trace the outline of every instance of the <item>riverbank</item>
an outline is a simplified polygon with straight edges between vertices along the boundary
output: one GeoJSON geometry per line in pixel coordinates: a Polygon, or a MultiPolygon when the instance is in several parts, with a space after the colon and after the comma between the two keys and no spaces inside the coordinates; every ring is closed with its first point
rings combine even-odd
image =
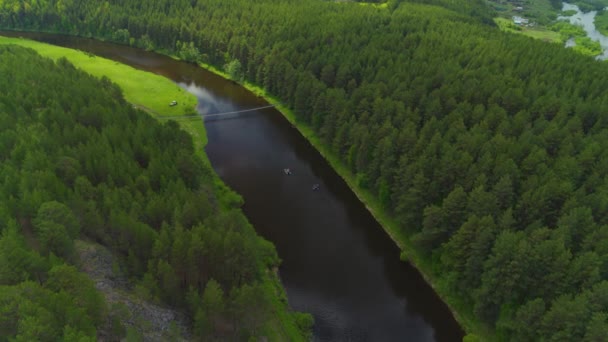
{"type": "MultiPolygon", "coordinates": [[[[81,51],[25,39],[0,36],[0,44],[14,44],[33,49],[43,56],[55,60],[64,57],[76,67],[96,77],[106,77],[120,87],[126,100],[138,108],[147,111],[159,120],[164,120],[163,115],[173,119],[177,116],[194,114],[194,109],[197,103],[197,98],[168,79],[150,72],[142,71],[120,63],[81,51]],[[169,106],[170,101],[177,101],[177,105],[169,106]]],[[[272,341],[304,341],[300,325],[309,321],[306,314],[295,313],[288,308],[285,292],[279,279],[273,270],[267,270],[266,275],[263,280],[263,288],[271,296],[275,320],[263,329],[265,335],[272,341]]],[[[182,129],[192,135],[196,152],[206,163],[210,163],[204,149],[207,142],[207,136],[203,120],[199,117],[189,117],[176,120],[182,129]]],[[[235,202],[234,198],[238,196],[222,182],[215,172],[213,178],[220,201],[226,206],[231,206],[235,202]]]]}
{"type": "Polygon", "coordinates": [[[500,16],[493,19],[501,31],[511,33],[523,35],[548,42],[561,43],[567,48],[571,48],[578,53],[600,59],[606,59],[608,40],[608,15],[605,10],[597,12],[593,11],[582,12],[580,8],[574,4],[564,2],[560,12],[547,3],[543,6],[522,6],[517,7],[495,4],[495,8],[500,16]]]}
{"type": "Polygon", "coordinates": [[[608,10],[604,10],[597,13],[594,20],[594,23],[598,31],[605,36],[608,36],[608,10]]]}
{"type": "MultiPolygon", "coordinates": [[[[344,180],[352,191],[383,228],[386,233],[401,251],[401,259],[412,264],[446,304],[456,320],[468,335],[467,339],[493,340],[493,331],[477,320],[472,313],[472,308],[467,308],[463,302],[450,292],[446,283],[433,273],[431,262],[415,250],[408,237],[400,231],[398,222],[383,209],[380,203],[371,192],[360,187],[357,183],[356,176],[340,161],[339,156],[332,152],[328,146],[323,143],[310,126],[297,121],[295,114],[291,109],[281,104],[280,100],[270,94],[262,88],[252,83],[245,81],[240,84],[255,95],[263,98],[277,109],[323,157],[340,177],[344,180]]],[[[201,67],[229,80],[229,74],[209,64],[199,63],[201,67]]]]}
{"type": "MultiPolygon", "coordinates": [[[[0,44],[13,44],[33,49],[43,56],[55,60],[64,57],[75,66],[96,77],[106,77],[120,87],[126,100],[142,110],[153,112],[158,119],[164,116],[176,116],[192,114],[197,102],[196,97],[166,78],[151,73],[145,72],[117,62],[77,50],[65,48],[22,38],[16,38],[0,36],[0,44]],[[178,105],[168,106],[172,101],[176,101],[178,105]]],[[[207,142],[207,138],[203,122],[197,119],[178,120],[181,127],[193,136],[197,153],[205,162],[209,163],[207,158],[202,151],[207,142]]]]}
{"type": "MultiPolygon", "coordinates": [[[[565,22],[576,27],[581,33],[569,40],[566,45],[568,47],[573,47],[574,50],[590,55],[594,56],[599,60],[604,60],[608,58],[608,38],[596,25],[598,18],[598,12],[594,11],[583,12],[577,5],[563,2],[563,11],[564,15],[559,17],[560,23],[565,22]]],[[[599,24],[605,26],[606,22],[602,22],[606,18],[599,18],[599,24]]]]}
{"type": "Polygon", "coordinates": [[[502,31],[526,36],[548,42],[558,43],[562,42],[560,34],[550,29],[550,25],[554,22],[559,13],[559,11],[551,5],[550,1],[546,0],[542,0],[528,3],[525,6],[513,1],[503,1],[489,0],[489,2],[498,15],[494,20],[496,24],[502,31]],[[518,21],[520,24],[515,23],[515,17],[519,17],[518,21]]]}
{"type": "Polygon", "coordinates": [[[193,114],[193,109],[196,105],[196,97],[186,91],[171,81],[161,76],[139,70],[117,62],[80,51],[25,39],[0,36],[0,44],[14,44],[34,49],[41,55],[55,60],[64,57],[77,67],[96,77],[106,77],[113,81],[122,89],[126,100],[136,105],[143,105],[162,115],[172,116],[189,114],[193,114]],[[170,101],[177,101],[177,105],[169,107],[170,101]]]}

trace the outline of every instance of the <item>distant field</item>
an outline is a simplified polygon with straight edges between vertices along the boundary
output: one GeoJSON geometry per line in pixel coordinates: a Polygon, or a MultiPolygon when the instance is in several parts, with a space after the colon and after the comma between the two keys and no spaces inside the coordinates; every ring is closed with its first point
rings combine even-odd
{"type": "Polygon", "coordinates": [[[529,18],[533,21],[537,23],[542,25],[546,25],[556,19],[559,10],[552,6],[549,0],[536,0],[532,1],[527,1],[524,6],[524,11],[523,16],[529,18]]]}
{"type": "Polygon", "coordinates": [[[561,41],[559,33],[545,29],[537,28],[539,29],[524,29],[524,30],[520,32],[524,35],[534,38],[549,42],[560,43],[561,43],[561,41]]]}
{"type": "Polygon", "coordinates": [[[493,8],[503,17],[509,18],[514,15],[521,16],[529,19],[536,24],[542,26],[547,25],[556,19],[559,12],[558,9],[554,8],[549,0],[540,0],[528,1],[522,6],[524,11],[514,11],[515,5],[508,3],[499,2],[495,0],[489,0],[493,8]]]}
{"type": "Polygon", "coordinates": [[[518,27],[513,24],[511,20],[504,18],[494,18],[496,23],[502,31],[525,35],[533,38],[549,42],[560,43],[562,41],[559,33],[543,28],[536,28],[518,27]]]}

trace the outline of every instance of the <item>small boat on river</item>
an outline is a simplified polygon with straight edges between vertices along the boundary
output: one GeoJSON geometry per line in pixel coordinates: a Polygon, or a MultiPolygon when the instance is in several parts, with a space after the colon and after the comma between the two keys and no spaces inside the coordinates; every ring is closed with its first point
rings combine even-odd
{"type": "Polygon", "coordinates": [[[320,189],[320,185],[319,184],[315,184],[312,186],[312,190],[315,191],[319,190],[320,189]]]}
{"type": "Polygon", "coordinates": [[[286,175],[291,175],[292,173],[290,169],[289,168],[286,168],[284,169],[283,170],[286,175]]]}

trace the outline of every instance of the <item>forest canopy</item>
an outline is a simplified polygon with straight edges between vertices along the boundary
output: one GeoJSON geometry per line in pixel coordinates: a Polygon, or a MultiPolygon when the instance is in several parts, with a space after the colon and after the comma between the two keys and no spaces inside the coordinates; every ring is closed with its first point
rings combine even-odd
{"type": "MultiPolygon", "coordinates": [[[[294,110],[300,124],[308,125],[356,176],[359,186],[374,193],[379,203],[400,223],[399,231],[433,264],[432,272],[448,285],[449,293],[479,320],[495,330],[498,339],[521,341],[550,340],[594,340],[608,331],[608,120],[604,114],[608,106],[607,65],[555,45],[500,32],[487,22],[491,15],[483,1],[445,0],[389,1],[386,7],[311,0],[244,0],[78,1],[78,5],[59,1],[34,2],[4,0],[0,9],[0,24],[13,29],[40,29],[100,38],[175,54],[187,60],[222,66],[238,61],[240,77],[261,86],[294,110]]],[[[149,223],[158,230],[158,218],[149,223]]]]}

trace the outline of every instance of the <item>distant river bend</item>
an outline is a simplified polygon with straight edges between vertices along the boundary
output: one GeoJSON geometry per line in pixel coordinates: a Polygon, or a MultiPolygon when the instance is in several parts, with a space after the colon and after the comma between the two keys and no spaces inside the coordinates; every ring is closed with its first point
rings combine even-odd
{"type": "MultiPolygon", "coordinates": [[[[580,10],[578,6],[564,2],[562,9],[564,11],[573,10],[577,13],[568,17],[561,16],[557,19],[568,20],[572,24],[582,26],[584,29],[588,37],[595,41],[598,41],[602,47],[603,53],[597,56],[597,59],[602,60],[608,59],[608,38],[599,32],[596,28],[594,23],[597,12],[595,11],[584,13],[580,10]]],[[[566,44],[566,46],[572,46],[574,41],[570,40],[566,44]]]]}
{"type": "MultiPolygon", "coordinates": [[[[399,260],[399,250],[348,187],[311,145],[273,107],[260,110],[230,115],[205,122],[209,140],[206,151],[215,170],[226,183],[245,198],[244,212],[260,234],[274,243],[282,260],[280,272],[292,308],[312,313],[315,319],[314,336],[315,341],[461,341],[463,332],[446,306],[412,266],[399,260]],[[292,174],[288,175],[283,171],[288,167],[292,174]],[[318,190],[311,189],[317,183],[318,190]]],[[[3,32],[2,35],[23,36],[71,48],[75,48],[168,77],[198,97],[198,113],[232,112],[266,106],[267,102],[235,84],[191,64],[177,61],[168,57],[128,47],[91,40],[57,35],[3,32]]]]}

